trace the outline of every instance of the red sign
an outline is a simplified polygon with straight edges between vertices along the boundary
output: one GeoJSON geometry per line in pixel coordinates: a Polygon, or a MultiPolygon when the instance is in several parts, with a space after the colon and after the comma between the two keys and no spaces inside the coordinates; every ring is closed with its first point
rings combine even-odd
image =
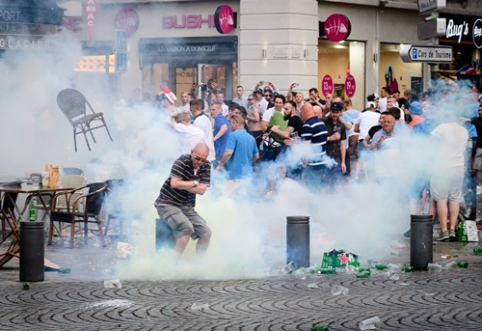
{"type": "Polygon", "coordinates": [[[333,14],[328,17],[324,24],[324,30],[326,37],[330,40],[335,42],[339,42],[348,38],[351,32],[351,24],[349,20],[346,16],[339,14],[333,14]]]}
{"type": "Polygon", "coordinates": [[[329,94],[332,94],[333,92],[334,86],[333,81],[330,75],[325,75],[323,78],[322,82],[321,87],[322,92],[325,97],[329,94]]]}
{"type": "Polygon", "coordinates": [[[93,36],[93,32],[95,21],[97,11],[97,7],[96,0],[87,0],[85,4],[85,17],[88,33],[88,40],[92,42],[93,36]]]}
{"type": "Polygon", "coordinates": [[[139,24],[139,19],[138,15],[136,11],[130,8],[125,8],[118,11],[115,17],[115,26],[117,30],[123,30],[128,32],[128,36],[137,31],[139,24]]]}
{"type": "Polygon", "coordinates": [[[350,98],[351,98],[355,95],[356,89],[356,82],[354,76],[353,77],[350,73],[346,78],[345,83],[345,89],[346,95],[350,98]]]}
{"type": "Polygon", "coordinates": [[[178,17],[174,15],[170,15],[162,16],[162,29],[171,29],[173,28],[178,29],[189,28],[187,29],[196,28],[201,28],[205,23],[210,28],[215,27],[214,20],[214,15],[210,14],[206,17],[208,18],[203,18],[202,15],[182,15],[179,19],[178,23],[178,17]]]}
{"type": "Polygon", "coordinates": [[[227,34],[231,32],[234,28],[234,22],[235,20],[234,13],[231,7],[227,5],[223,5],[225,6],[220,6],[216,9],[215,16],[215,20],[214,18],[216,28],[219,33],[223,34],[227,34]]]}

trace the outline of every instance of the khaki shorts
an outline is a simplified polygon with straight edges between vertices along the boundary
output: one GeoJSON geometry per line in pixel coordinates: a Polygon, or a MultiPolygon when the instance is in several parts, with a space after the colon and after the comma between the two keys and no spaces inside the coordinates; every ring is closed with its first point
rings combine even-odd
{"type": "Polygon", "coordinates": [[[433,200],[443,202],[460,202],[463,196],[462,191],[464,176],[464,167],[457,167],[441,172],[435,172],[432,176],[430,180],[430,193],[433,200]]]}
{"type": "Polygon", "coordinates": [[[192,236],[193,239],[197,239],[200,235],[211,232],[211,230],[207,225],[206,221],[191,207],[180,207],[164,204],[156,206],[160,218],[165,220],[171,229],[175,238],[186,236],[192,236]]]}

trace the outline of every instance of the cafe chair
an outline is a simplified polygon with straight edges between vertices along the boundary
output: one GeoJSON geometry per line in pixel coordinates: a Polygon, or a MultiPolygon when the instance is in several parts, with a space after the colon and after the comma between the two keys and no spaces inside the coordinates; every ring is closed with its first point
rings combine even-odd
{"type": "Polygon", "coordinates": [[[103,112],[96,113],[81,92],[74,89],[64,89],[57,95],[57,102],[60,108],[69,121],[73,128],[74,144],[75,150],[77,153],[77,147],[76,136],[79,134],[83,134],[89,151],[91,151],[90,145],[87,136],[87,132],[89,132],[95,144],[96,141],[92,131],[99,128],[105,127],[110,140],[113,141],[103,116],[103,112]],[[86,105],[90,108],[91,114],[87,114],[86,105]],[[96,126],[92,127],[91,125],[94,121],[96,126]]]}
{"type": "Polygon", "coordinates": [[[121,198],[123,191],[123,186],[126,182],[122,179],[111,179],[106,181],[106,197],[105,210],[107,219],[105,228],[104,232],[104,236],[107,236],[108,231],[112,221],[117,220],[118,222],[119,234],[121,241],[124,237],[123,230],[124,220],[121,202],[121,198]]]}
{"type": "Polygon", "coordinates": [[[14,211],[16,202],[19,193],[4,193],[2,200],[0,200],[0,212],[1,226],[2,240],[6,239],[7,235],[7,223],[9,224],[9,228],[11,229],[10,225],[12,220],[16,222],[13,211],[14,211]]]}
{"type": "Polygon", "coordinates": [[[9,208],[6,213],[5,209],[1,211],[1,217],[9,223],[10,231],[1,241],[0,239],[0,246],[7,242],[7,241],[11,236],[10,242],[6,250],[0,253],[0,268],[14,257],[19,258],[20,244],[20,236],[19,229],[17,225],[17,222],[13,213],[9,208]]]}
{"type": "Polygon", "coordinates": [[[99,234],[103,247],[106,247],[102,226],[102,221],[100,217],[101,210],[106,196],[106,184],[102,182],[88,184],[83,187],[75,188],[69,191],[61,192],[57,194],[52,198],[51,205],[50,226],[48,240],[48,245],[52,245],[52,239],[54,228],[54,222],[67,223],[71,225],[70,236],[70,248],[73,248],[74,241],[75,227],[76,223],[83,223],[84,227],[84,243],[88,244],[88,227],[89,223],[93,223],[97,224],[99,230],[99,234]],[[66,201],[67,210],[63,211],[58,211],[56,204],[60,197],[64,197],[66,201]],[[84,206],[83,212],[78,208],[83,200],[84,206]],[[80,195],[75,195],[81,190],[87,192],[80,195]]]}

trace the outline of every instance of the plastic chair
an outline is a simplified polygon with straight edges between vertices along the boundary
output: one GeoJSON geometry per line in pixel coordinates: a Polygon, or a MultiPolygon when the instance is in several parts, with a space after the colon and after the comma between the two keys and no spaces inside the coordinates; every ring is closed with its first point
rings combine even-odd
{"type": "Polygon", "coordinates": [[[91,151],[90,145],[87,136],[87,132],[89,132],[95,144],[96,141],[92,131],[99,128],[105,127],[106,130],[111,141],[113,141],[103,116],[103,112],[96,113],[83,95],[83,94],[76,90],[72,89],[64,89],[57,95],[57,103],[69,121],[73,128],[74,142],[75,151],[77,151],[76,135],[83,134],[89,150],[91,151]],[[92,114],[86,114],[86,105],[90,108],[92,114]],[[91,127],[91,122],[97,121],[98,126],[91,127]]]}
{"type": "Polygon", "coordinates": [[[99,183],[92,183],[81,188],[77,188],[70,191],[58,193],[52,198],[51,209],[50,224],[48,240],[48,245],[52,245],[52,239],[54,227],[54,222],[67,223],[71,224],[70,241],[70,248],[73,248],[74,241],[75,227],[76,223],[82,222],[84,225],[84,243],[88,244],[88,224],[93,223],[97,224],[99,229],[99,235],[104,248],[106,245],[104,238],[100,213],[105,199],[106,191],[106,184],[102,182],[99,183]],[[67,211],[57,211],[56,206],[58,199],[63,196],[67,199],[67,211]],[[88,193],[83,194],[73,199],[72,208],[70,208],[70,200],[80,189],[85,189],[88,193]],[[79,205],[80,201],[84,201],[84,211],[79,211],[79,205]]]}
{"type": "Polygon", "coordinates": [[[118,220],[119,224],[119,233],[121,240],[124,238],[123,233],[123,225],[124,221],[121,203],[121,193],[122,187],[126,182],[122,179],[113,179],[105,181],[107,197],[106,202],[106,207],[107,219],[104,234],[106,236],[108,232],[110,224],[112,220],[118,220]]]}
{"type": "Polygon", "coordinates": [[[63,176],[78,175],[84,175],[84,171],[82,169],[74,167],[62,167],[61,172],[63,176]]]}

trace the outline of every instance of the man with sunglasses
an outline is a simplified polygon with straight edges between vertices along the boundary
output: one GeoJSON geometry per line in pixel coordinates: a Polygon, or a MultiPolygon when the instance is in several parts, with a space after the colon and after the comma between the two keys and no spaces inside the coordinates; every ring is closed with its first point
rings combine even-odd
{"type": "Polygon", "coordinates": [[[181,255],[188,243],[190,237],[193,239],[199,239],[197,245],[196,250],[198,254],[205,252],[209,246],[211,235],[211,230],[207,225],[205,220],[194,210],[196,194],[203,195],[210,185],[211,169],[211,165],[207,158],[209,154],[209,147],[202,143],[195,146],[191,153],[182,155],[175,161],[171,169],[170,175],[165,181],[155,202],[155,206],[161,219],[164,219],[172,231],[173,235],[176,240],[175,249],[181,255]]]}

